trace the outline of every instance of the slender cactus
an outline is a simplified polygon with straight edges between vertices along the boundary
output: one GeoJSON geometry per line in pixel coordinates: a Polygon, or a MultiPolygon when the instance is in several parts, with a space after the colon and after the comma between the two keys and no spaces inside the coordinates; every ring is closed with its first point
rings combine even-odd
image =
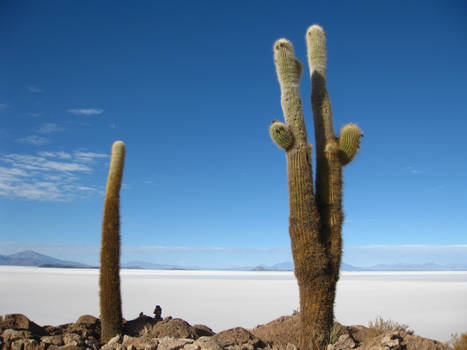
{"type": "Polygon", "coordinates": [[[113,145],[107,182],[102,229],[102,234],[100,274],[100,301],[101,323],[101,341],[105,343],[117,334],[121,334],[122,330],[122,318],[119,267],[120,251],[120,226],[119,203],[119,195],[123,173],[125,150],[125,144],[120,141],[116,141],[113,145]]]}
{"type": "Polygon", "coordinates": [[[314,25],[309,28],[306,35],[308,58],[312,88],[311,97],[315,132],[317,165],[315,186],[313,182],[311,148],[308,142],[299,89],[302,70],[302,64],[295,56],[293,46],[287,39],[279,39],[274,45],[274,61],[281,89],[281,103],[284,115],[285,124],[275,121],[270,128],[271,137],[276,144],[286,151],[290,208],[289,231],[300,297],[300,350],[324,350],[328,344],[334,317],[333,308],[342,252],[342,242],[341,233],[343,217],[342,206],[342,167],[353,159],[358,149],[361,135],[360,129],[352,123],[342,128],[339,139],[334,134],[330,100],[326,85],[326,37],[321,27],[314,25]]]}

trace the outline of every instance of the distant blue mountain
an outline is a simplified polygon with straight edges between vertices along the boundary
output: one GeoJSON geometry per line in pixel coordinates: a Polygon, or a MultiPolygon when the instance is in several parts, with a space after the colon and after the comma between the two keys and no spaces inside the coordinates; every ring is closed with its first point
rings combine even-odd
{"type": "Polygon", "coordinates": [[[179,270],[194,269],[192,268],[181,267],[176,265],[162,264],[152,263],[144,261],[131,261],[120,265],[124,268],[130,268],[134,269],[137,268],[144,269],[165,270],[179,270]]]}
{"type": "MultiPolygon", "coordinates": [[[[275,264],[270,266],[260,265],[250,270],[261,271],[292,271],[294,270],[294,266],[293,262],[289,261],[285,262],[283,262],[275,264]]],[[[353,266],[348,264],[342,263],[341,268],[341,270],[346,271],[361,271],[364,269],[362,268],[353,266]]]]}
{"type": "Polygon", "coordinates": [[[31,251],[25,251],[5,256],[0,254],[0,265],[21,266],[27,266],[50,267],[59,267],[90,268],[91,266],[82,263],[71,261],[67,261],[54,258],[31,251]]]}
{"type": "MultiPolygon", "coordinates": [[[[56,267],[79,268],[95,268],[95,267],[78,262],[61,260],[31,251],[25,251],[9,255],[0,255],[0,265],[21,266],[56,267]]],[[[208,268],[190,267],[166,264],[160,264],[143,261],[132,261],[121,264],[122,268],[145,269],[170,270],[197,270],[242,271],[293,271],[294,266],[292,261],[281,262],[270,266],[264,265],[260,265],[255,267],[241,266],[236,266],[228,268],[208,268]]],[[[380,264],[367,267],[359,267],[343,263],[341,264],[341,271],[467,271],[467,264],[451,264],[441,265],[433,263],[421,264],[380,264]]]]}
{"type": "Polygon", "coordinates": [[[371,271],[463,271],[467,270],[467,264],[451,264],[441,265],[433,263],[428,263],[424,264],[393,264],[395,265],[381,264],[375,265],[362,270],[371,271]]]}

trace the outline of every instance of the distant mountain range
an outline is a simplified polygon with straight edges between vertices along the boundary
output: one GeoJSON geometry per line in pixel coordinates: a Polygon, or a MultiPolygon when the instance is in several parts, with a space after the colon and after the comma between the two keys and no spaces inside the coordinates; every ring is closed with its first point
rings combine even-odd
{"type": "MultiPolygon", "coordinates": [[[[24,251],[9,255],[0,255],[0,265],[21,266],[53,267],[60,268],[98,268],[98,267],[72,261],[61,260],[32,251],[24,251]]],[[[210,268],[188,267],[166,264],[157,264],[144,261],[132,261],[121,264],[122,268],[135,269],[175,270],[213,270],[236,271],[291,271],[295,268],[292,262],[283,262],[268,266],[264,265],[260,265],[255,267],[247,266],[237,266],[229,268],[210,268]]],[[[397,264],[389,265],[381,264],[368,267],[359,267],[343,263],[341,264],[341,271],[467,271],[467,264],[453,264],[441,265],[433,263],[421,264],[397,264]]]]}
{"type": "Polygon", "coordinates": [[[89,268],[93,267],[82,263],[71,261],[67,261],[58,259],[31,251],[25,251],[5,256],[0,255],[0,265],[23,266],[51,267],[74,268],[89,268]]]}

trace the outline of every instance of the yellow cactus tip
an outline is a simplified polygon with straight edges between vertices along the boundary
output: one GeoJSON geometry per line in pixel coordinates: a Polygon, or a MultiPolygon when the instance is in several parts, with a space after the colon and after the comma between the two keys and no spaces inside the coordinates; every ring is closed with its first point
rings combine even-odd
{"type": "Polygon", "coordinates": [[[122,141],[115,141],[113,144],[112,148],[112,152],[120,152],[125,151],[125,143],[122,141]]]}
{"type": "Polygon", "coordinates": [[[341,131],[345,129],[348,130],[358,130],[361,136],[363,136],[363,133],[357,124],[353,123],[349,123],[345,125],[341,128],[341,131]]]}
{"type": "Polygon", "coordinates": [[[286,49],[293,52],[293,47],[292,43],[288,40],[284,38],[280,38],[282,39],[278,39],[274,44],[274,50],[278,51],[282,49],[286,49]]]}
{"type": "Polygon", "coordinates": [[[307,31],[307,35],[310,36],[314,34],[312,33],[323,33],[324,35],[324,31],[323,29],[320,25],[314,24],[309,27],[307,31]]]}

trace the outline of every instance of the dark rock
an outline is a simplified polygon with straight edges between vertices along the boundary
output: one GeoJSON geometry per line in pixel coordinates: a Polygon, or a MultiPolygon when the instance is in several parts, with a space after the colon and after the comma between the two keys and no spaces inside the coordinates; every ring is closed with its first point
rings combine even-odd
{"type": "Polygon", "coordinates": [[[63,335],[63,339],[64,345],[73,346],[79,346],[84,345],[84,340],[79,334],[75,333],[66,333],[63,335]]]}
{"type": "Polygon", "coordinates": [[[298,347],[299,343],[300,318],[299,314],[291,316],[283,316],[276,319],[264,325],[260,325],[252,329],[251,333],[259,338],[264,342],[269,343],[276,343],[274,344],[285,346],[290,343],[298,347]]]}
{"type": "Polygon", "coordinates": [[[222,344],[218,341],[212,337],[209,337],[203,336],[194,342],[194,344],[198,346],[203,350],[222,350],[222,344]]]}
{"type": "Polygon", "coordinates": [[[401,348],[409,350],[446,350],[450,349],[450,347],[438,341],[414,335],[406,334],[403,338],[401,342],[401,348]]]}
{"type": "Polygon", "coordinates": [[[231,329],[220,332],[213,336],[213,338],[220,342],[224,346],[222,347],[227,347],[235,345],[251,344],[254,347],[264,347],[262,340],[257,337],[244,328],[240,327],[235,328],[231,329]]]}
{"type": "Polygon", "coordinates": [[[198,336],[198,337],[209,336],[213,336],[215,333],[212,329],[204,325],[195,324],[197,325],[193,325],[193,327],[198,336]]]}
{"type": "Polygon", "coordinates": [[[155,324],[160,321],[148,316],[144,315],[141,317],[139,317],[133,320],[128,321],[124,322],[123,327],[123,333],[134,337],[141,336],[145,334],[150,332],[155,324]]]}
{"type": "Polygon", "coordinates": [[[150,334],[155,337],[159,338],[166,337],[180,338],[197,339],[199,338],[195,328],[185,321],[181,319],[177,318],[173,319],[167,318],[159,322],[154,325],[150,334]]]}
{"type": "Polygon", "coordinates": [[[26,339],[32,338],[33,336],[32,332],[25,330],[24,330],[7,329],[3,331],[1,335],[5,343],[11,343],[17,340],[26,339]]]}
{"type": "Polygon", "coordinates": [[[77,325],[88,327],[94,327],[98,325],[100,325],[100,320],[97,318],[91,315],[81,315],[75,323],[77,325]]]}
{"type": "Polygon", "coordinates": [[[344,334],[342,335],[341,335],[336,343],[328,346],[328,350],[344,350],[353,349],[357,347],[357,345],[354,339],[348,334],[344,334]]]}
{"type": "Polygon", "coordinates": [[[44,335],[46,334],[43,328],[28,319],[25,315],[21,314],[8,314],[3,317],[3,321],[0,321],[0,329],[9,329],[7,328],[16,329],[21,329],[28,330],[37,335],[44,335]]]}
{"type": "Polygon", "coordinates": [[[51,336],[44,336],[40,338],[41,343],[48,345],[55,345],[60,346],[64,344],[62,335],[53,335],[51,336]]]}
{"type": "Polygon", "coordinates": [[[68,345],[58,346],[52,345],[48,347],[47,350],[85,350],[86,348],[82,346],[72,345],[68,345]]]}
{"type": "Polygon", "coordinates": [[[45,345],[41,345],[37,340],[33,339],[21,339],[23,340],[18,340],[12,343],[11,345],[11,349],[14,350],[45,350],[45,345]]]}

